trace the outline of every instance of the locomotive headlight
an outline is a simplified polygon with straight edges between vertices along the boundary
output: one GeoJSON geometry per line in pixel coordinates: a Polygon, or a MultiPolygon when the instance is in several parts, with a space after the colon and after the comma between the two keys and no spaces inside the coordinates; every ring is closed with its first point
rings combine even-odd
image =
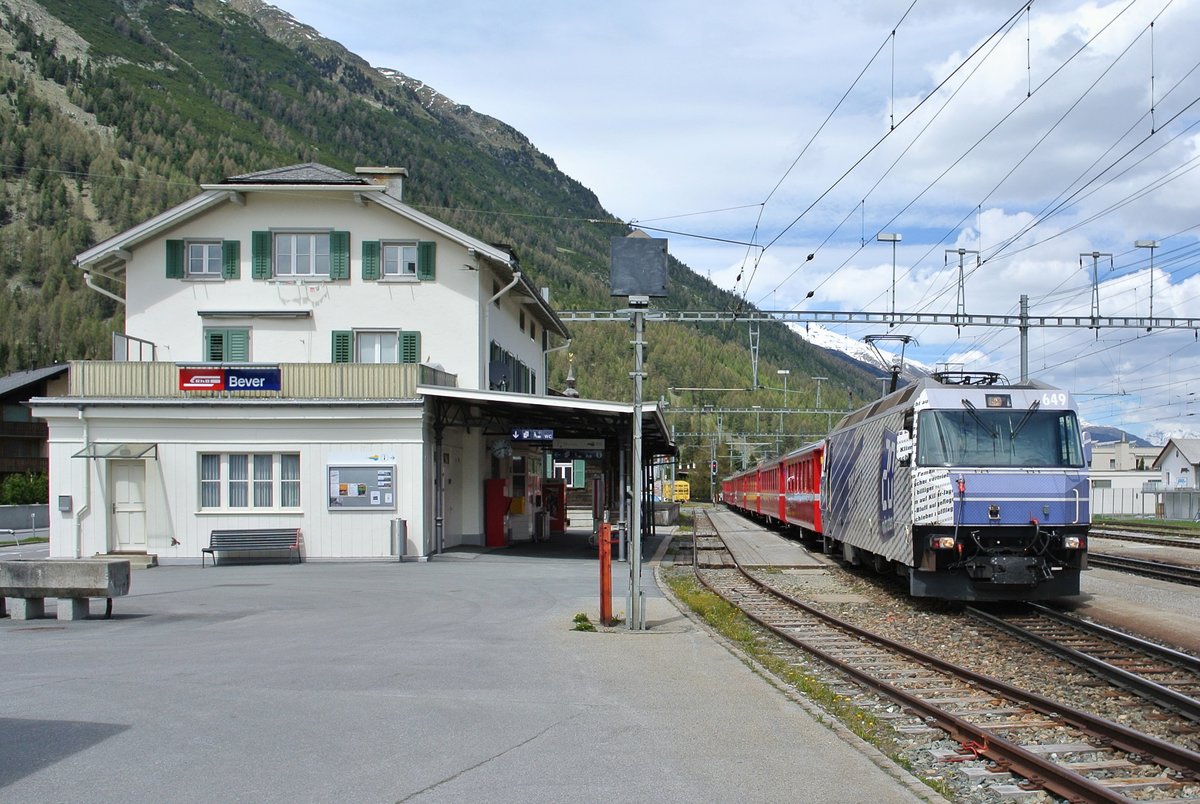
{"type": "Polygon", "coordinates": [[[952,536],[935,536],[931,538],[931,549],[953,549],[955,546],[955,538],[952,536]]]}
{"type": "Polygon", "coordinates": [[[1064,549],[1080,549],[1083,545],[1083,541],[1081,537],[1077,536],[1063,536],[1063,545],[1064,549]]]}

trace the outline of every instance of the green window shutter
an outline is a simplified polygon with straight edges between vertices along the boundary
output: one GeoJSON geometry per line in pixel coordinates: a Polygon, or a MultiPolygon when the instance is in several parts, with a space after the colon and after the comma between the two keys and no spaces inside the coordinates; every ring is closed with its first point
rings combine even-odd
{"type": "Polygon", "coordinates": [[[353,335],[352,331],[333,331],[332,336],[332,346],[331,363],[348,363],[352,362],[353,347],[353,335]]]}
{"type": "Polygon", "coordinates": [[[415,364],[421,362],[420,332],[401,332],[399,335],[399,347],[400,363],[409,364],[415,364]]]}
{"type": "Polygon", "coordinates": [[[222,275],[224,279],[240,279],[240,241],[234,240],[224,240],[222,243],[222,275]]]}
{"type": "Polygon", "coordinates": [[[212,362],[247,362],[249,358],[249,347],[250,329],[205,329],[204,334],[204,360],[212,362]]]}
{"type": "Polygon", "coordinates": [[[166,278],[184,278],[184,240],[166,240],[165,274],[166,278]]]}
{"type": "Polygon", "coordinates": [[[270,279],[273,275],[272,259],[273,239],[271,232],[267,231],[254,231],[252,235],[252,279],[270,279]]]}
{"type": "Polygon", "coordinates": [[[223,362],[224,358],[226,338],[225,337],[225,330],[204,330],[204,360],[214,362],[223,362]]]}
{"type": "Polygon", "coordinates": [[[330,279],[337,280],[345,280],[350,278],[350,233],[346,231],[331,231],[330,236],[330,279]]]}
{"type": "Polygon", "coordinates": [[[435,279],[436,269],[436,243],[432,241],[421,241],[418,246],[417,278],[421,280],[431,280],[435,279]]]}
{"type": "Polygon", "coordinates": [[[227,341],[225,358],[226,362],[249,362],[249,338],[250,334],[248,329],[231,329],[226,332],[226,341],[227,341]]]}
{"type": "Polygon", "coordinates": [[[380,259],[381,245],[379,241],[370,241],[364,240],[362,243],[362,280],[378,280],[380,277],[380,259]]]}

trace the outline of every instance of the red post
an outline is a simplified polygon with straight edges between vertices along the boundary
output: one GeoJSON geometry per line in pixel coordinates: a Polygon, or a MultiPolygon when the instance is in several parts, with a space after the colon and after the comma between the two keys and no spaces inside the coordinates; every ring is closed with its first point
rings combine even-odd
{"type": "Polygon", "coordinates": [[[600,596],[600,622],[607,627],[612,621],[612,589],[611,566],[611,525],[607,522],[600,524],[599,533],[600,596]]]}

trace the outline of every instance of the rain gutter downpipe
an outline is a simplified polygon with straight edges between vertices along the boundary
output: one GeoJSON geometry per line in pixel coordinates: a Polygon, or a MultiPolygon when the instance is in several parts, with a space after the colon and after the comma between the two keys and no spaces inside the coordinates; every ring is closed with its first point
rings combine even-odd
{"type": "Polygon", "coordinates": [[[493,304],[519,284],[522,276],[521,272],[514,270],[512,281],[491,297],[485,305],[484,310],[484,320],[482,345],[483,353],[481,363],[481,370],[482,378],[481,387],[484,391],[490,389],[489,369],[490,365],[490,309],[493,304]]]}
{"type": "Polygon", "coordinates": [[[81,405],[77,408],[79,420],[83,427],[84,453],[85,457],[84,490],[82,503],[75,512],[75,534],[73,548],[73,558],[78,559],[82,558],[82,519],[90,513],[91,474],[92,470],[91,458],[88,454],[91,445],[89,421],[85,414],[85,407],[81,405]]]}
{"type": "Polygon", "coordinates": [[[126,305],[126,300],[122,297],[95,284],[90,273],[85,271],[83,275],[84,281],[86,286],[94,291],[123,305],[126,305]]]}

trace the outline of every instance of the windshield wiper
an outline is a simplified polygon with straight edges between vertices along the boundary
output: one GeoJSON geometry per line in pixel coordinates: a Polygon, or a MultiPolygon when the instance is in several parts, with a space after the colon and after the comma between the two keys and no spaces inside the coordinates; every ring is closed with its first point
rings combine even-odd
{"type": "Polygon", "coordinates": [[[1040,400],[1034,400],[1023,417],[1018,423],[1016,427],[1010,430],[1010,440],[1014,441],[1021,430],[1026,424],[1034,413],[1040,408],[1040,400]]]}
{"type": "Polygon", "coordinates": [[[980,416],[976,407],[968,399],[961,399],[962,403],[964,407],[975,420],[985,431],[989,432],[993,439],[998,439],[998,432],[992,427],[980,416]]]}

